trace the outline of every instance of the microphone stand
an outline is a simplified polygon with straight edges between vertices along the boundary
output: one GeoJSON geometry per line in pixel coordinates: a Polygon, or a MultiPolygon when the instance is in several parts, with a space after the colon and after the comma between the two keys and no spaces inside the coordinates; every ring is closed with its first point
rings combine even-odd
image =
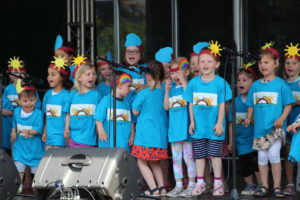
{"type": "Polygon", "coordinates": [[[113,147],[116,147],[116,138],[117,134],[116,129],[116,71],[118,71],[118,69],[125,69],[138,73],[140,73],[134,69],[128,67],[124,65],[110,61],[104,58],[98,57],[98,59],[107,62],[113,69],[112,79],[113,83],[112,85],[113,95],[113,139],[114,137],[113,143],[113,147]]]}

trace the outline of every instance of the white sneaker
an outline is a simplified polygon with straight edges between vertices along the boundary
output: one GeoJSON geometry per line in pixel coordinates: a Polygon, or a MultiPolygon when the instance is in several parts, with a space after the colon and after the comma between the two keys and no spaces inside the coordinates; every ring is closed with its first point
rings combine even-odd
{"type": "Polygon", "coordinates": [[[179,194],[178,193],[178,197],[192,197],[193,195],[192,196],[192,192],[194,188],[195,187],[189,186],[184,190],[184,191],[179,194]]]}
{"type": "Polygon", "coordinates": [[[166,196],[171,197],[177,197],[179,193],[180,194],[182,191],[183,193],[184,187],[182,186],[183,187],[175,186],[171,191],[166,194],[166,196]]]}
{"type": "Polygon", "coordinates": [[[255,194],[256,189],[256,185],[254,184],[247,184],[243,190],[241,191],[241,195],[247,196],[251,196],[255,194]]]}

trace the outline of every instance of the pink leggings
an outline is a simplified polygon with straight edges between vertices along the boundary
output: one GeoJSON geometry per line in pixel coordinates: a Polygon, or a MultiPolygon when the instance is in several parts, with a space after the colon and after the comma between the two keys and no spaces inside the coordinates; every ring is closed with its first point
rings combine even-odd
{"type": "Polygon", "coordinates": [[[181,142],[177,142],[171,143],[172,154],[173,162],[173,168],[175,179],[181,179],[183,178],[182,161],[183,160],[182,157],[183,157],[187,167],[188,172],[188,176],[189,178],[193,178],[196,177],[196,171],[195,162],[193,156],[192,144],[191,142],[183,141],[179,141],[181,142]]]}

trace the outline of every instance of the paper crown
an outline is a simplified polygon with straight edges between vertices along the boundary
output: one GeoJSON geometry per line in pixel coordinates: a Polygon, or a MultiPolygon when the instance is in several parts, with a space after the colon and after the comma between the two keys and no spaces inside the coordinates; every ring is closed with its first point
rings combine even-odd
{"type": "Polygon", "coordinates": [[[72,61],[74,66],[75,66],[73,72],[72,71],[72,76],[75,77],[75,75],[79,68],[85,63],[90,63],[90,61],[86,59],[88,58],[83,56],[85,55],[77,55],[77,57],[74,57],[72,61]]]}
{"type": "Polygon", "coordinates": [[[14,55],[14,57],[9,59],[8,64],[8,70],[12,72],[25,72],[26,70],[26,68],[24,66],[23,61],[18,58],[20,57],[15,57],[14,55]]]}
{"type": "Polygon", "coordinates": [[[140,47],[142,45],[142,41],[140,37],[136,34],[134,33],[130,33],[128,34],[127,34],[125,43],[125,47],[134,46],[140,47]]]}
{"type": "Polygon", "coordinates": [[[217,40],[214,44],[214,41],[210,41],[209,44],[208,49],[203,49],[200,53],[199,55],[204,54],[210,54],[216,58],[218,60],[219,60],[221,55],[220,52],[223,49],[219,48],[221,47],[220,43],[219,45],[217,40]]]}
{"type": "Polygon", "coordinates": [[[182,58],[179,62],[178,66],[175,68],[170,68],[170,72],[176,72],[180,70],[182,70],[188,67],[189,65],[189,63],[187,59],[186,58],[182,58]]]}
{"type": "Polygon", "coordinates": [[[49,68],[52,68],[62,73],[66,76],[69,77],[70,75],[70,73],[67,67],[68,67],[66,63],[67,63],[67,61],[64,56],[63,58],[60,54],[58,57],[54,56],[55,61],[51,61],[51,65],[50,63],[49,68]]]}
{"type": "Polygon", "coordinates": [[[126,73],[125,73],[121,74],[121,76],[116,80],[116,84],[118,84],[130,82],[132,81],[132,79],[130,75],[126,73]]]}
{"type": "Polygon", "coordinates": [[[163,63],[168,63],[172,61],[173,48],[169,47],[165,47],[160,49],[156,52],[155,56],[155,60],[163,63]]]}
{"type": "Polygon", "coordinates": [[[67,46],[63,46],[63,40],[61,36],[62,35],[58,35],[55,42],[54,50],[62,50],[66,52],[72,52],[72,54],[75,50],[74,48],[67,46]]]}
{"type": "Polygon", "coordinates": [[[291,42],[290,45],[291,46],[286,45],[286,49],[283,50],[286,51],[285,55],[285,59],[289,59],[291,58],[295,59],[300,60],[300,53],[299,55],[300,48],[298,48],[299,43],[298,43],[295,45],[294,46],[291,42]]]}
{"type": "Polygon", "coordinates": [[[26,85],[22,87],[22,80],[20,79],[18,79],[16,85],[16,89],[18,94],[25,90],[31,90],[35,92],[36,90],[37,89],[33,86],[26,85]]]}
{"type": "Polygon", "coordinates": [[[261,49],[269,52],[274,55],[277,60],[280,56],[279,52],[275,49],[271,47],[275,46],[273,45],[276,43],[272,41],[268,43],[265,43],[261,48],[261,49]]]}
{"type": "Polygon", "coordinates": [[[197,43],[193,46],[193,53],[192,51],[191,56],[195,56],[199,55],[203,48],[208,47],[211,45],[207,42],[199,42],[197,43]]]}
{"type": "Polygon", "coordinates": [[[259,77],[259,76],[257,72],[255,71],[253,67],[256,63],[255,60],[254,62],[250,62],[246,63],[240,67],[242,68],[240,69],[247,71],[247,72],[252,74],[256,81],[259,77]]]}

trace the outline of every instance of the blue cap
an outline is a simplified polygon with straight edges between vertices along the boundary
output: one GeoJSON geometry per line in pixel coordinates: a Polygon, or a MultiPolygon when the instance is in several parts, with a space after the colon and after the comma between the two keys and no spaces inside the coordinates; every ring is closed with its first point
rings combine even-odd
{"type": "Polygon", "coordinates": [[[113,61],[113,57],[112,52],[108,50],[106,53],[106,58],[107,60],[112,62],[113,61]]]}
{"type": "Polygon", "coordinates": [[[160,49],[156,52],[155,56],[155,60],[160,62],[167,63],[172,61],[172,57],[173,49],[170,47],[165,47],[160,49]]]}
{"type": "Polygon", "coordinates": [[[132,46],[141,46],[142,42],[141,38],[136,34],[134,33],[131,33],[127,34],[125,43],[125,47],[132,46]]]}
{"type": "Polygon", "coordinates": [[[62,37],[60,36],[62,35],[58,35],[56,38],[54,49],[55,50],[56,50],[62,47],[63,41],[62,37]]]}
{"type": "Polygon", "coordinates": [[[201,52],[203,48],[208,47],[210,46],[208,42],[200,42],[196,43],[193,47],[193,49],[194,53],[199,54],[201,53],[199,52],[201,52]]]}

